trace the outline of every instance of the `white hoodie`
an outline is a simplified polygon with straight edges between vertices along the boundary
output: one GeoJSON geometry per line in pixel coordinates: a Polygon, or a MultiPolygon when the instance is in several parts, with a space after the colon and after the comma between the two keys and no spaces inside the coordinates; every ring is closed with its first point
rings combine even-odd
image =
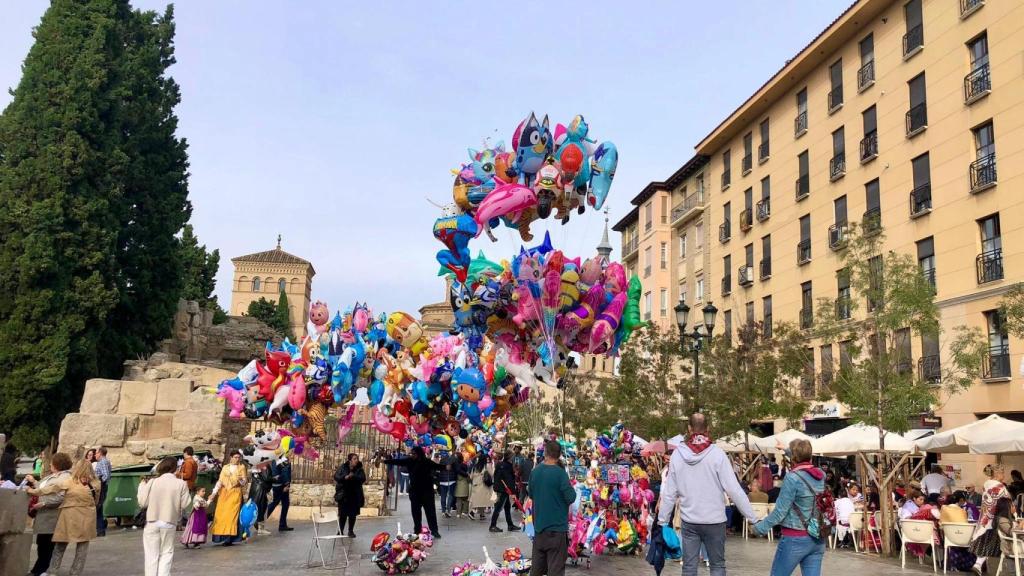
{"type": "Polygon", "coordinates": [[[665,525],[670,524],[674,507],[678,502],[682,521],[691,524],[720,524],[726,521],[724,493],[727,493],[741,514],[753,522],[758,520],[747,496],[741,488],[727,456],[721,449],[712,445],[696,455],[685,443],[681,443],[671,457],[667,475],[663,477],[660,496],[659,523],[665,525]]]}

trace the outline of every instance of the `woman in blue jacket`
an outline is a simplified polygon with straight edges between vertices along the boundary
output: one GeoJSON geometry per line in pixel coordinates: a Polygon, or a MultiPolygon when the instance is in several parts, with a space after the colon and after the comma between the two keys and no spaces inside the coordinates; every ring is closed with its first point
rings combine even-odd
{"type": "Polygon", "coordinates": [[[820,576],[827,534],[818,539],[808,535],[806,522],[812,518],[815,506],[815,495],[825,489],[824,483],[825,473],[811,464],[812,449],[810,441],[798,439],[789,443],[794,465],[784,480],[773,512],[753,526],[757,533],[766,534],[776,525],[782,525],[782,538],[778,546],[770,574],[774,576],[790,576],[799,564],[802,576],[820,576]]]}

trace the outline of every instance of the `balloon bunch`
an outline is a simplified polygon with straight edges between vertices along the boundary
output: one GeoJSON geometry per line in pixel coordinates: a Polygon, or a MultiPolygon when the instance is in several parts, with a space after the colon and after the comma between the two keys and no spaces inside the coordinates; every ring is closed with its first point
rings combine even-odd
{"type": "Polygon", "coordinates": [[[427,551],[433,544],[433,538],[428,528],[424,528],[421,534],[401,534],[401,524],[398,524],[398,528],[393,539],[388,532],[381,532],[372,539],[370,549],[374,554],[372,561],[383,571],[387,574],[408,574],[416,571],[420,565],[429,555],[427,551]]]}
{"type": "MultiPolygon", "coordinates": [[[[523,565],[521,554],[517,548],[506,550],[504,555],[509,555],[510,551],[519,552],[520,562],[515,562],[503,561],[500,565],[495,563],[490,557],[485,546],[483,548],[485,560],[482,564],[475,564],[471,562],[467,562],[453,567],[451,574],[454,576],[514,576],[523,572],[516,567],[523,565]]],[[[529,564],[529,560],[525,559],[525,564],[529,564]]],[[[525,569],[528,571],[529,567],[525,569]]]]}
{"type": "Polygon", "coordinates": [[[290,430],[284,429],[276,430],[259,430],[243,439],[246,443],[241,452],[243,460],[252,468],[262,468],[268,466],[272,463],[279,463],[292,454],[300,455],[310,459],[319,458],[315,448],[307,444],[305,437],[295,437],[290,430]]]}
{"type": "Polygon", "coordinates": [[[555,217],[567,224],[573,210],[583,213],[587,204],[596,210],[601,209],[608,195],[618,162],[617,148],[610,142],[597,143],[589,137],[589,127],[582,115],[575,116],[568,126],[557,124],[552,135],[547,115],[540,122],[533,112],[515,128],[512,139],[512,152],[507,152],[502,141],[492,148],[468,149],[470,162],[454,171],[453,201],[434,224],[434,236],[447,247],[437,254],[438,261],[453,272],[460,282],[465,282],[470,264],[469,240],[484,232],[495,242],[492,229],[500,224],[518,231],[524,242],[532,240],[530,225],[536,219],[546,219],[555,211],[555,217]]]}

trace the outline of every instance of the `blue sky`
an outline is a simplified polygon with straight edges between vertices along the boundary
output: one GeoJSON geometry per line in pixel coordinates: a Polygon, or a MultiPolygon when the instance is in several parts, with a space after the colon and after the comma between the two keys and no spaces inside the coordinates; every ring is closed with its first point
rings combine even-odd
{"type": "MultiPolygon", "coordinates": [[[[230,301],[231,257],[272,248],[280,232],[284,249],[314,262],[313,296],[337,308],[366,299],[375,310],[410,310],[444,297],[433,254],[441,247],[430,232],[438,211],[426,199],[447,203],[451,197],[451,173],[485,138],[510,144],[515,125],[532,110],[566,124],[577,112],[585,115],[595,139],[615,141],[621,158],[608,203],[613,223],[630,210],[629,200],[648,182],[665,178],[693,154],[693,146],[847,7],[851,0],[596,2],[506,2],[502,12],[480,2],[273,2],[184,0],[176,4],[178,64],[171,69],[182,90],[180,133],[190,142],[192,221],[202,241],[223,254],[217,292],[225,306],[230,301]]],[[[36,26],[48,3],[22,0],[0,8],[0,107],[10,102],[6,87],[15,87],[36,26]]],[[[534,233],[550,228],[554,244],[571,256],[592,254],[600,237],[603,215],[589,212],[563,228],[558,222],[534,224],[534,233]]],[[[499,228],[497,245],[482,236],[470,245],[497,261],[518,251],[518,235],[499,228]]],[[[135,0],[135,7],[162,9],[166,2],[135,0]]],[[[620,240],[613,234],[616,259],[620,240]]]]}

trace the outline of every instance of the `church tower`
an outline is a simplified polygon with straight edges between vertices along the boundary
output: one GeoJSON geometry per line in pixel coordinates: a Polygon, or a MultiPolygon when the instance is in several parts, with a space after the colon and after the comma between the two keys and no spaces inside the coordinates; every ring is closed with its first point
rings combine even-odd
{"type": "Polygon", "coordinates": [[[281,250],[281,236],[278,235],[277,246],[271,250],[241,256],[231,259],[235,267],[232,288],[230,314],[237,316],[245,314],[251,302],[258,300],[262,297],[276,302],[281,292],[286,293],[288,300],[292,334],[299,340],[305,335],[311,294],[311,283],[315,270],[309,261],[281,250]]]}

